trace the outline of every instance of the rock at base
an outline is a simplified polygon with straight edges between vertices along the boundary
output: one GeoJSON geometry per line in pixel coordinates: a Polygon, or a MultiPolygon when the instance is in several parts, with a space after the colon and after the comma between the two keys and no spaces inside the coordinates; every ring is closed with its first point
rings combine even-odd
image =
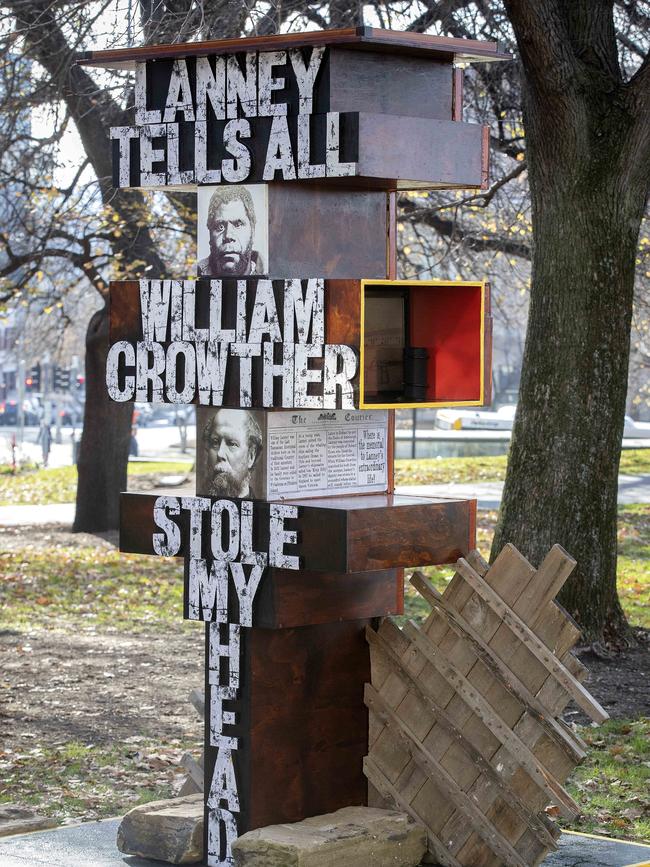
{"type": "Polygon", "coordinates": [[[299,823],[269,826],[246,833],[233,843],[232,850],[236,867],[343,867],[417,867],[427,848],[425,831],[407,815],[396,811],[362,807],[347,807],[332,813],[307,819],[299,823]]]}
{"type": "Polygon", "coordinates": [[[58,825],[58,821],[52,818],[39,815],[32,810],[15,804],[5,803],[0,806],[0,837],[15,834],[25,833],[42,830],[54,827],[58,825]]]}
{"type": "Polygon", "coordinates": [[[117,844],[119,851],[125,854],[160,860],[175,864],[188,864],[201,862],[203,854],[203,795],[201,794],[153,802],[134,808],[125,815],[118,829],[117,844]]]}

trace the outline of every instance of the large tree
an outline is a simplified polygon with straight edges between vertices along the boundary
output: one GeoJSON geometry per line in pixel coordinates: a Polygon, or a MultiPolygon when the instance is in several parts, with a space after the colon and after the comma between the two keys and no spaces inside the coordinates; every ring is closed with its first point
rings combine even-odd
{"type": "MultiPolygon", "coordinates": [[[[128,79],[87,72],[73,62],[75,50],[134,41],[151,43],[353,25],[363,23],[471,38],[498,38],[520,54],[524,86],[526,135],[520,121],[521,79],[517,64],[476,65],[467,75],[467,118],[491,124],[493,184],[487,192],[475,195],[437,193],[402,197],[402,263],[409,276],[492,276],[498,312],[507,318],[511,296],[521,296],[516,318],[524,315],[529,258],[533,255],[533,285],[523,384],[501,519],[493,551],[512,540],[534,561],[559,540],[581,563],[564,599],[592,641],[625,628],[615,592],[616,477],[623,417],[636,239],[648,186],[647,63],[631,77],[647,51],[648,3],[644,0],[535,0],[389,0],[366,3],[255,0],[245,5],[228,0],[143,0],[139,4],[117,0],[0,0],[5,71],[11,58],[24,55],[33,61],[32,86],[25,88],[23,66],[1,93],[5,116],[20,120],[21,112],[48,107],[55,120],[53,133],[22,135],[18,121],[0,129],[0,146],[5,154],[17,136],[25,141],[16,167],[26,194],[37,197],[38,220],[20,230],[30,243],[0,229],[0,303],[4,277],[20,275],[19,297],[25,304],[26,284],[38,295],[63,259],[105,299],[108,278],[177,273],[182,261],[173,261],[161,239],[161,225],[174,224],[187,249],[192,221],[180,196],[170,197],[165,208],[134,190],[118,194],[110,186],[108,126],[126,122],[133,99],[128,79]],[[53,194],[47,165],[72,122],[80,135],[87,166],[53,194]],[[528,179],[530,175],[535,241],[532,254],[528,179]]],[[[107,402],[102,384],[107,340],[107,312],[104,304],[91,323],[88,335],[88,397],[79,471],[76,528],[94,530],[116,526],[119,490],[125,487],[130,410],[107,402]]]]}
{"type": "Polygon", "coordinates": [[[647,58],[629,81],[622,74],[617,49],[614,0],[504,0],[519,46],[523,77],[524,107],[533,225],[532,288],[520,394],[501,512],[492,552],[496,554],[506,542],[512,542],[537,563],[553,543],[560,542],[579,562],[563,593],[562,602],[581,624],[587,640],[596,644],[625,633],[626,626],[616,592],[616,552],[617,480],[624,419],[637,242],[650,184],[650,62],[647,58]]]}
{"type": "MultiPolygon", "coordinates": [[[[164,265],[147,224],[147,213],[141,193],[121,194],[113,190],[111,184],[111,152],[107,138],[109,126],[126,122],[125,110],[107,89],[100,90],[85,70],[74,62],[75,40],[74,27],[91,26],[102,9],[98,6],[85,11],[81,5],[54,4],[45,0],[16,1],[3,4],[11,13],[12,32],[8,37],[22,65],[27,58],[33,86],[20,88],[24,99],[22,106],[62,103],[65,108],[64,117],[73,121],[83,146],[87,163],[93,172],[103,208],[112,215],[117,224],[108,219],[106,232],[89,230],[80,219],[72,224],[59,214],[48,227],[41,222],[32,232],[32,241],[21,257],[13,253],[11,236],[4,238],[5,253],[32,272],[53,258],[67,258],[71,266],[86,274],[105,302],[89,323],[86,346],[86,401],[83,432],[78,459],[79,478],[75,529],[90,531],[104,530],[117,526],[120,490],[125,490],[131,415],[131,407],[111,405],[103,385],[105,361],[108,345],[107,284],[97,264],[98,253],[93,251],[93,244],[102,240],[108,244],[113,258],[113,273],[120,274],[121,265],[137,262],[140,269],[163,273],[164,265]],[[34,73],[35,62],[43,71],[42,75],[34,73]]],[[[44,179],[31,180],[31,167],[27,164],[21,179],[26,186],[40,187],[44,179]]],[[[57,125],[53,137],[59,144],[66,126],[66,122],[57,125]]],[[[71,192],[58,191],[65,202],[71,192]]],[[[5,88],[5,101],[12,96],[5,88]]]]}

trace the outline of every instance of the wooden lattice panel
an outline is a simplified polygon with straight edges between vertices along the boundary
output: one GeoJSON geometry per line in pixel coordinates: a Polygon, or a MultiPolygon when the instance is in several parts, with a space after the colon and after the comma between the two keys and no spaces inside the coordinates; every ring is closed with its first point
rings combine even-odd
{"type": "Polygon", "coordinates": [[[428,828],[429,860],[447,867],[531,867],[540,863],[555,845],[560,832],[548,813],[574,818],[580,810],[562,785],[585,754],[585,743],[558,717],[571,698],[597,723],[608,716],[582,685],[586,670],[571,652],[580,634],[576,624],[554,600],[576,563],[560,546],[555,545],[537,571],[511,544],[505,547],[490,568],[476,551],[456,563],[456,574],[441,596],[421,573],[415,573],[410,581],[433,609],[422,627],[410,622],[401,630],[388,618],[377,631],[367,628],[372,663],[371,684],[366,684],[365,701],[370,713],[369,753],[364,762],[371,805],[394,804],[428,828]]]}

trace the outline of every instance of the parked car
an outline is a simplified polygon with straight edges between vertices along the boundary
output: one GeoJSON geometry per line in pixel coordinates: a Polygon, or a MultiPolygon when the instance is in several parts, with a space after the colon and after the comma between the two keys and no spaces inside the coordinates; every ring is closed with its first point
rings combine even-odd
{"type": "MultiPolygon", "coordinates": [[[[18,422],[18,401],[15,399],[9,399],[0,403],[0,426],[15,426],[18,422]]],[[[38,425],[41,420],[30,401],[26,400],[23,403],[23,423],[28,426],[38,425]]]]}
{"type": "Polygon", "coordinates": [[[505,405],[496,411],[488,410],[478,410],[458,408],[442,409],[437,412],[435,425],[438,429],[445,430],[503,430],[507,431],[512,429],[516,407],[512,405],[505,405]]]}
{"type": "MultiPolygon", "coordinates": [[[[439,410],[436,417],[436,428],[443,430],[512,430],[516,408],[516,405],[504,405],[495,411],[487,410],[477,410],[457,408],[439,410]]],[[[641,439],[650,438],[650,422],[638,422],[626,415],[623,437],[628,438],[641,439]]]]}
{"type": "Polygon", "coordinates": [[[79,407],[73,406],[68,406],[59,410],[59,415],[63,426],[75,427],[83,423],[83,406],[79,407]]]}
{"type": "Polygon", "coordinates": [[[639,422],[626,415],[625,418],[624,437],[637,439],[642,438],[650,438],[650,422],[639,422]]]}
{"type": "Polygon", "coordinates": [[[144,403],[134,403],[133,408],[133,423],[139,427],[143,428],[148,426],[151,422],[152,414],[152,409],[151,405],[144,403]]]}
{"type": "Polygon", "coordinates": [[[177,406],[173,404],[150,404],[151,413],[148,417],[147,424],[152,425],[165,425],[163,424],[174,425],[176,422],[177,406]]]}

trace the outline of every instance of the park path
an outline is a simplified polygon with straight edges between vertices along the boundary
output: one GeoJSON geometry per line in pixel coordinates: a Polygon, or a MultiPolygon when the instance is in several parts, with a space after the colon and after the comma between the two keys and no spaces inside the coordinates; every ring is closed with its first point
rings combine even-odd
{"type": "MultiPolygon", "coordinates": [[[[460,498],[464,499],[477,498],[479,509],[495,509],[499,507],[503,488],[503,482],[484,482],[482,483],[453,483],[442,485],[418,485],[397,487],[397,492],[405,495],[460,498]]],[[[74,503],[66,504],[0,506],[0,526],[41,525],[53,523],[71,525],[74,518],[74,503]]],[[[633,476],[629,475],[620,475],[618,504],[650,503],[650,475],[633,476]]]]}
{"type": "MultiPolygon", "coordinates": [[[[455,483],[432,485],[401,486],[396,489],[400,493],[421,496],[470,498],[478,498],[478,508],[485,509],[497,509],[500,505],[504,482],[474,482],[472,483],[455,483]]],[[[627,505],[639,503],[650,503],[650,475],[619,475],[618,499],[619,505],[627,505]]]]}

